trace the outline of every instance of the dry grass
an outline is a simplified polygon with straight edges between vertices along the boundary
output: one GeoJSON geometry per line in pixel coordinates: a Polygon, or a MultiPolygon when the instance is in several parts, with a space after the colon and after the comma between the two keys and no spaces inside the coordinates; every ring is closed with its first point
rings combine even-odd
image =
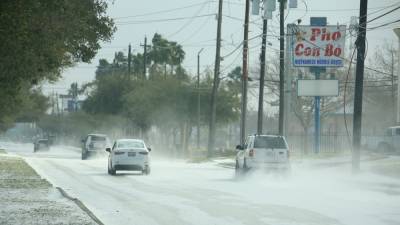
{"type": "Polygon", "coordinates": [[[0,157],[0,188],[14,188],[12,189],[21,188],[47,188],[51,187],[50,183],[40,177],[23,159],[15,157],[0,157]]]}

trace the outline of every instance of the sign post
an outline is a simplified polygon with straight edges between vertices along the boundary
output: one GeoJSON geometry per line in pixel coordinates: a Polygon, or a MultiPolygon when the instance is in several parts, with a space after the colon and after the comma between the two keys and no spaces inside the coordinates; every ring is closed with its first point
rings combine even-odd
{"type": "MultiPolygon", "coordinates": [[[[296,39],[293,48],[293,66],[298,67],[310,67],[310,72],[315,74],[315,81],[319,80],[322,73],[326,72],[326,67],[342,67],[344,63],[343,58],[345,39],[346,25],[327,26],[327,17],[310,17],[310,26],[297,26],[298,28],[295,39],[296,39]]],[[[314,145],[314,151],[317,155],[320,151],[320,102],[321,96],[316,92],[314,104],[315,106],[315,117],[315,127],[314,134],[315,138],[314,145]]]]}
{"type": "MultiPolygon", "coordinates": [[[[318,95],[319,96],[315,96],[315,134],[315,143],[314,150],[317,155],[320,151],[320,96],[318,95]]],[[[315,73],[315,79],[318,80],[320,79],[320,72],[318,69],[315,73]]]]}
{"type": "MultiPolygon", "coordinates": [[[[320,151],[320,96],[315,96],[315,143],[314,150],[317,155],[320,151]]],[[[312,17],[311,16],[310,21],[311,26],[326,26],[327,24],[326,17],[312,17]]],[[[315,75],[315,79],[318,80],[320,79],[320,73],[322,69],[319,67],[310,68],[311,71],[315,70],[314,71],[315,75]]],[[[324,68],[323,66],[323,70],[326,70],[325,66],[324,68]]],[[[315,31],[316,34],[319,31],[315,31]]],[[[327,53],[324,54],[327,55],[327,53]]]]}

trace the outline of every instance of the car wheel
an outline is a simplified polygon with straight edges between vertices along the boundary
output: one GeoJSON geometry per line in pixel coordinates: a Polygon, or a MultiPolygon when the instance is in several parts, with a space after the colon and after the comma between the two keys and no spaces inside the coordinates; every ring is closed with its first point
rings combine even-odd
{"type": "Polygon", "coordinates": [[[116,175],[116,170],[112,168],[112,165],[110,165],[108,171],[109,169],[109,174],[112,175],[116,175]]]}
{"type": "Polygon", "coordinates": [[[235,167],[235,175],[240,175],[241,170],[240,172],[240,166],[238,160],[236,160],[235,167]]]}
{"type": "Polygon", "coordinates": [[[244,172],[247,172],[249,170],[249,166],[248,168],[246,158],[244,158],[243,167],[244,172]]]}
{"type": "Polygon", "coordinates": [[[87,152],[84,150],[83,150],[81,155],[81,159],[84,160],[87,158],[87,152]]]}
{"type": "Polygon", "coordinates": [[[150,173],[150,167],[149,166],[145,166],[145,168],[142,172],[142,174],[147,175],[151,174],[150,173]]]}

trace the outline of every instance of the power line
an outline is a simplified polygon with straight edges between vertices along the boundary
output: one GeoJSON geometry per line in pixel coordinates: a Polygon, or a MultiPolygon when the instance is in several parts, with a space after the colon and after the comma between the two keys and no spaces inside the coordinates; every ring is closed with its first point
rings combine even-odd
{"type": "MultiPolygon", "coordinates": [[[[343,8],[341,9],[308,9],[308,11],[313,12],[334,12],[349,11],[357,11],[360,9],[358,8],[343,8]]],[[[371,7],[367,9],[371,10],[375,9],[379,9],[383,10],[398,4],[400,3],[396,3],[388,6],[371,7]]],[[[244,6],[244,3],[241,3],[229,1],[229,3],[233,5],[244,6]]],[[[299,11],[306,11],[306,9],[293,8],[290,10],[299,11]]]]}
{"type": "MultiPolygon", "coordinates": [[[[189,20],[178,29],[178,30],[171,34],[167,35],[168,38],[170,38],[174,36],[179,33],[192,23],[195,18],[196,17],[193,17],[189,20]]],[[[205,7],[209,2],[204,2],[206,3],[203,3],[198,11],[196,12],[194,16],[199,16],[199,15],[203,10],[205,7]]]]}
{"type": "Polygon", "coordinates": [[[177,21],[191,19],[207,17],[211,16],[215,16],[216,14],[212,13],[214,14],[207,14],[195,16],[185,17],[167,18],[162,19],[144,20],[129,21],[116,23],[116,25],[124,25],[139,24],[156,23],[160,23],[173,21],[177,21]]]}
{"type": "MultiPolygon", "coordinates": [[[[209,20],[210,20],[211,17],[207,17],[209,18],[206,18],[202,24],[194,31],[196,32],[194,32],[183,41],[181,42],[184,43],[192,38],[196,35],[207,25],[209,20]]],[[[215,39],[212,40],[215,41],[215,39]]]]}
{"type": "Polygon", "coordinates": [[[369,23],[378,19],[391,13],[399,9],[400,9],[400,6],[397,7],[389,11],[374,18],[369,20],[369,21],[366,22],[369,23]]]}
{"type": "Polygon", "coordinates": [[[384,24],[369,28],[368,29],[369,31],[379,28],[390,25],[395,23],[400,22],[400,19],[390,22],[384,23],[384,24]]]}
{"type": "MultiPolygon", "coordinates": [[[[234,50],[233,50],[227,54],[223,56],[222,57],[222,58],[226,58],[230,56],[238,50],[239,50],[241,46],[242,46],[244,42],[243,41],[238,45],[236,46],[234,50]]],[[[255,36],[253,37],[248,39],[248,41],[255,39],[263,35],[261,34],[255,36]]]]}
{"type": "MultiPolygon", "coordinates": [[[[224,17],[234,20],[238,21],[243,22],[243,19],[242,19],[235,17],[227,15],[223,15],[223,17],[224,17]]],[[[259,20],[258,18],[257,20],[251,21],[249,21],[250,24],[259,25],[257,26],[261,26],[263,25],[255,22],[255,21],[259,20]]]]}
{"type": "Polygon", "coordinates": [[[198,3],[186,6],[175,8],[164,10],[163,10],[152,12],[141,14],[128,16],[118,17],[114,17],[115,20],[123,19],[127,18],[131,18],[147,16],[159,14],[164,13],[172,12],[181,10],[198,6],[207,3],[211,3],[216,1],[204,1],[206,2],[198,3]]]}

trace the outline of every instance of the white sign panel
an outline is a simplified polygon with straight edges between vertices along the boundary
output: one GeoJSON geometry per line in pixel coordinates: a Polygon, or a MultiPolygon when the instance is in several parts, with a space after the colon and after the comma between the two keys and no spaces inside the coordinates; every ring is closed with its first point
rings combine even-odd
{"type": "Polygon", "coordinates": [[[312,66],[317,67],[341,67],[345,64],[343,59],[344,55],[346,30],[346,25],[334,26],[304,26],[298,25],[292,40],[292,44],[293,59],[292,57],[293,66],[298,67],[308,67],[312,66]]]}
{"type": "Polygon", "coordinates": [[[298,96],[338,96],[339,94],[339,84],[338,80],[303,80],[299,79],[297,82],[297,92],[298,96]]]}

